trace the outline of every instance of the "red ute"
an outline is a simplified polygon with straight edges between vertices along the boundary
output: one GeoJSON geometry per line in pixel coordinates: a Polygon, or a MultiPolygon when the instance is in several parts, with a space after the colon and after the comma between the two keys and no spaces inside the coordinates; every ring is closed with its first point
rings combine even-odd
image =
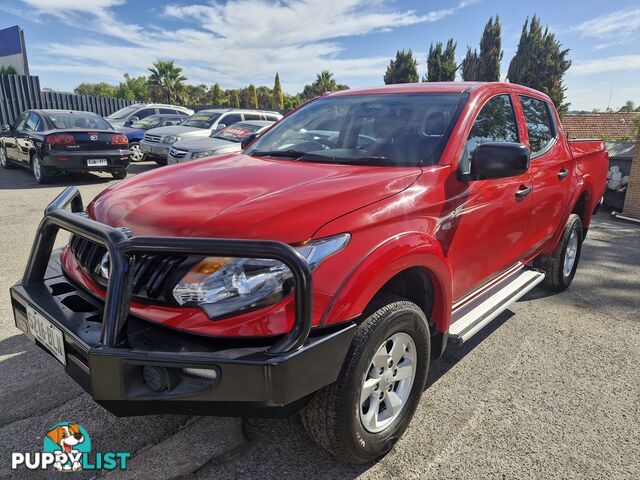
{"type": "Polygon", "coordinates": [[[11,290],[17,326],[65,364],[67,371],[104,406],[119,416],[157,412],[188,412],[218,415],[288,415],[300,409],[306,429],[322,446],[349,462],[365,462],[387,453],[408,425],[423,390],[430,361],[440,356],[447,345],[463,343],[539,282],[556,291],[566,289],[573,279],[588,226],[605,188],[607,157],[601,141],[567,141],[554,106],[546,95],[522,86],[498,83],[422,83],[338,92],[307,103],[254,140],[242,154],[228,154],[149,172],[111,186],[90,203],[85,214],[77,191],[69,188],[47,208],[23,281],[11,290]],[[58,229],[71,231],[73,239],[61,254],[50,252],[58,229]]]}

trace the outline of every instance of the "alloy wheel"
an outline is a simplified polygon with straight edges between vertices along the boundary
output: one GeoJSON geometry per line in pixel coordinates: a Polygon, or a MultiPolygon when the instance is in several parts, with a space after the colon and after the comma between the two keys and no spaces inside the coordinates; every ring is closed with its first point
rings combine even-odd
{"type": "Polygon", "coordinates": [[[578,247],[578,234],[576,230],[572,230],[568,241],[565,253],[563,269],[563,275],[568,278],[574,267],[577,255],[578,247]]]}

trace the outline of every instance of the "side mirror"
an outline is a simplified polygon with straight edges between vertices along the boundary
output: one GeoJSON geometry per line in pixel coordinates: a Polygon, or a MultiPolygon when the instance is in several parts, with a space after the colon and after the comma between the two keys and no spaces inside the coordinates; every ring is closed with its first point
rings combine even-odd
{"type": "Polygon", "coordinates": [[[226,126],[228,125],[224,124],[221,123],[217,125],[216,130],[217,131],[219,131],[225,128],[226,128],[226,126]]]}
{"type": "Polygon", "coordinates": [[[480,180],[506,178],[520,175],[528,171],[530,163],[530,156],[528,148],[524,144],[515,143],[487,142],[477,146],[472,155],[471,160],[471,171],[467,178],[470,180],[480,180]]]}
{"type": "Polygon", "coordinates": [[[132,116],[125,122],[125,126],[130,126],[134,123],[139,121],[139,118],[136,116],[132,116]]]}
{"type": "Polygon", "coordinates": [[[8,124],[3,124],[2,127],[2,131],[9,131],[11,130],[11,126],[8,124]]]}
{"type": "Polygon", "coordinates": [[[253,132],[243,136],[241,140],[241,149],[243,150],[247,148],[259,135],[257,132],[253,132]]]}

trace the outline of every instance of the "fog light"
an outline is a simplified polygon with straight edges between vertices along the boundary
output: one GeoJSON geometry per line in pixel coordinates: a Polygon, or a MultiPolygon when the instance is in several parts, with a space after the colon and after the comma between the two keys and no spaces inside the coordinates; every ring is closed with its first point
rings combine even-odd
{"type": "Polygon", "coordinates": [[[149,388],[156,392],[164,392],[172,389],[178,384],[178,376],[175,372],[171,371],[164,367],[150,366],[143,366],[142,374],[145,382],[149,388]]]}

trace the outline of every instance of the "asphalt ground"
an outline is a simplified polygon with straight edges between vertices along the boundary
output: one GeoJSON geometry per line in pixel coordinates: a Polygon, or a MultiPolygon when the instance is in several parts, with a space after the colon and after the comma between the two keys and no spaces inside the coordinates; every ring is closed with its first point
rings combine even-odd
{"type": "MultiPolygon", "coordinates": [[[[64,374],[63,367],[29,341],[14,327],[7,289],[21,276],[43,208],[67,185],[78,185],[86,202],[113,181],[109,175],[73,176],[45,186],[38,186],[27,170],[0,170],[0,476],[15,478],[58,478],[59,473],[10,469],[10,452],[39,452],[47,429],[60,421],[78,421],[89,431],[94,450],[133,452],[128,471],[106,474],[111,478],[259,478],[263,479],[338,478],[531,478],[640,479],[640,226],[619,221],[602,212],[594,220],[583,249],[579,268],[571,289],[553,296],[539,287],[510,308],[464,346],[450,349],[431,369],[428,385],[410,428],[391,453],[376,463],[356,467],[340,464],[309,440],[296,416],[286,420],[252,420],[174,415],[116,418],[95,404],[85,392],[64,374]]],[[[156,167],[154,163],[132,165],[131,175],[156,167]]],[[[74,479],[105,475],[104,471],[72,474],[74,479]]]]}

